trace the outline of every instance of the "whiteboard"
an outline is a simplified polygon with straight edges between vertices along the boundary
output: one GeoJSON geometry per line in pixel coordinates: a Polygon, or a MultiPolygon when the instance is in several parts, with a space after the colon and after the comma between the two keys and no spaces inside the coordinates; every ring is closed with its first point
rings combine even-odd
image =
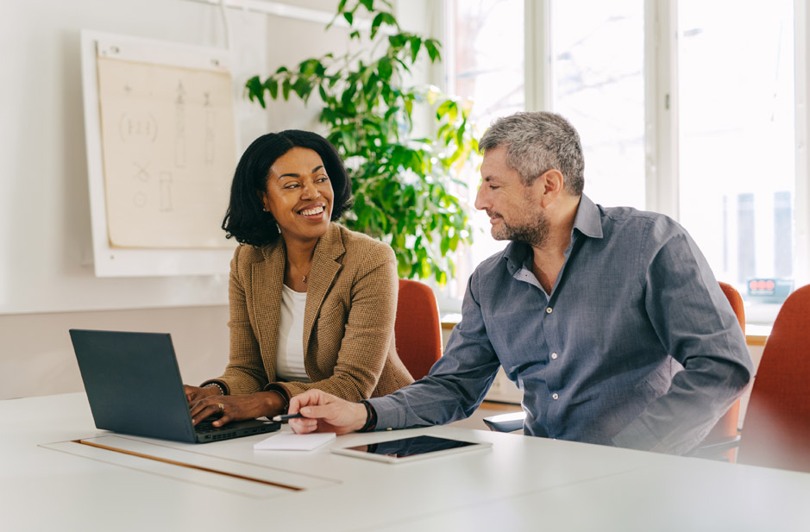
{"type": "Polygon", "coordinates": [[[230,185],[237,158],[232,78],[228,68],[228,51],[87,31],[82,31],[82,71],[94,265],[96,277],[133,276],[203,275],[226,273],[235,243],[226,240],[220,225],[227,206],[230,185]]]}

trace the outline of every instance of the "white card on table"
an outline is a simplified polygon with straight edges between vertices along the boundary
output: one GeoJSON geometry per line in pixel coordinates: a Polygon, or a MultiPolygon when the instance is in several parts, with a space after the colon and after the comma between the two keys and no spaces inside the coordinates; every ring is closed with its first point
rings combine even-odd
{"type": "Polygon", "coordinates": [[[336,438],[336,433],[319,433],[297,434],[289,432],[282,432],[269,437],[253,445],[255,450],[301,450],[306,451],[315,449],[332,441],[336,438]]]}

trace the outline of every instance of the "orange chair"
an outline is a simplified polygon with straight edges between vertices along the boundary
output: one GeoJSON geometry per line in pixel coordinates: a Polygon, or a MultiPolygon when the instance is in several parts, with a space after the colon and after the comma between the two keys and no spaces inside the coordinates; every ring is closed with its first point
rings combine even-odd
{"type": "Polygon", "coordinates": [[[810,472],[810,284],[791,293],[781,307],[765,345],[755,378],[744,421],[739,449],[738,462],[747,464],[810,472]]]}
{"type": "Polygon", "coordinates": [[[412,280],[400,279],[399,284],[399,292],[395,326],[396,347],[399,355],[404,364],[414,378],[418,380],[426,375],[442,353],[441,325],[436,297],[432,289],[424,283],[412,280]]]}
{"type": "MultiPolygon", "coordinates": [[[[702,443],[701,447],[721,442],[725,442],[736,439],[739,431],[740,399],[738,399],[720,419],[707,436],[702,443]]],[[[721,288],[728,300],[736,316],[743,333],[745,335],[745,316],[744,303],[742,297],[736,289],[729,284],[723,282],[719,282],[721,288]]],[[[737,449],[733,448],[723,450],[717,454],[718,458],[729,461],[734,461],[737,449]]]]}

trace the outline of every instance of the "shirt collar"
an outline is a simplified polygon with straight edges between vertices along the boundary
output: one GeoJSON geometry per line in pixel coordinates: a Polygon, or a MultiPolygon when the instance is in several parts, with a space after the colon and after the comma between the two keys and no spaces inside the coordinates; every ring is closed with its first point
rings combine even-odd
{"type": "MultiPolygon", "coordinates": [[[[586,195],[582,194],[580,200],[574,222],[571,241],[573,243],[579,237],[577,233],[592,238],[603,238],[603,233],[601,219],[601,213],[599,207],[590,200],[586,195]]],[[[530,258],[531,254],[529,245],[522,242],[510,242],[504,252],[504,257],[507,262],[507,267],[512,275],[525,265],[530,258]]]]}
{"type": "MultiPolygon", "coordinates": [[[[593,238],[603,238],[603,233],[601,219],[601,213],[599,207],[592,202],[584,193],[581,197],[574,223],[573,230],[577,230],[585,236],[593,238]]],[[[572,232],[572,238],[577,234],[572,232]]]]}

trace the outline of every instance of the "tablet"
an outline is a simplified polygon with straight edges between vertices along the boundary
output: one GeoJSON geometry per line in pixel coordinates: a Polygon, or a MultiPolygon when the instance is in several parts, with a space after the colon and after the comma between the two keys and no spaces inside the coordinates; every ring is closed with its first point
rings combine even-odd
{"type": "Polygon", "coordinates": [[[472,442],[441,437],[423,435],[393,440],[341,448],[332,449],[332,453],[363,458],[390,463],[397,463],[408,462],[420,459],[440,456],[490,448],[490,443],[472,442]]]}

